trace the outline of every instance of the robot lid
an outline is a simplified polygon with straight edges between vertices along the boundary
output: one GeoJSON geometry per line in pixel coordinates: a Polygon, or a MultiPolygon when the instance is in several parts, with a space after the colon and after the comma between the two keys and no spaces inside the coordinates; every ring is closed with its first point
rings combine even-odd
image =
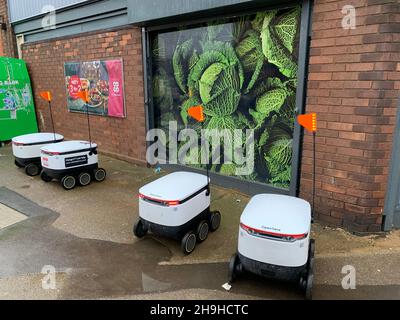
{"type": "Polygon", "coordinates": [[[93,149],[97,148],[97,144],[92,142],[91,144],[87,141],[64,141],[66,142],[62,142],[55,144],[48,145],[41,148],[41,151],[45,153],[54,153],[61,154],[77,152],[81,152],[90,151],[90,147],[93,149]]]}
{"type": "Polygon", "coordinates": [[[202,190],[205,190],[208,184],[206,176],[201,174],[186,172],[174,172],[158,179],[140,188],[139,193],[139,197],[145,197],[150,199],[166,201],[182,201],[202,190]]]}
{"type": "Polygon", "coordinates": [[[31,134],[28,134],[15,137],[12,140],[13,144],[18,145],[30,145],[45,144],[50,143],[59,142],[63,141],[64,137],[63,136],[59,134],[55,134],[56,140],[54,140],[54,133],[35,133],[31,134]]]}
{"type": "Polygon", "coordinates": [[[279,237],[303,237],[310,232],[311,218],[311,206],[307,201],[294,197],[284,195],[268,194],[260,194],[253,197],[247,205],[242,214],[240,222],[242,228],[256,232],[279,237]]]}

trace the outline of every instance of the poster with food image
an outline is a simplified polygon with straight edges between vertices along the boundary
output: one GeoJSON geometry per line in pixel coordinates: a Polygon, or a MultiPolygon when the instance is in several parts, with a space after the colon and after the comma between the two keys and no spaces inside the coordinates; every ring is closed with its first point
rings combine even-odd
{"type": "MultiPolygon", "coordinates": [[[[190,25],[180,28],[151,32],[152,99],[155,127],[167,130],[169,121],[175,120],[178,124],[178,130],[188,127],[200,132],[201,126],[188,116],[187,110],[192,106],[202,105],[206,116],[203,128],[221,130],[250,129],[254,130],[255,140],[254,172],[249,175],[237,177],[236,168],[241,168],[241,164],[224,164],[221,159],[220,164],[213,164],[211,170],[222,175],[233,176],[250,181],[261,182],[277,188],[288,189],[291,183],[294,127],[295,121],[299,42],[301,15],[301,6],[259,12],[247,15],[190,25]]],[[[196,167],[205,169],[205,165],[191,165],[196,167]]],[[[187,154],[188,162],[192,155],[187,154]]],[[[184,148],[184,142],[178,146],[184,148]]]]}
{"type": "Polygon", "coordinates": [[[125,116],[123,81],[123,62],[121,58],[117,60],[107,60],[83,62],[69,62],[64,64],[65,72],[65,82],[67,94],[67,104],[69,112],[85,112],[88,110],[89,114],[97,115],[124,118],[125,116]],[[89,101],[87,105],[82,100],[78,98],[78,93],[84,90],[88,90],[89,94],[89,101]]]}

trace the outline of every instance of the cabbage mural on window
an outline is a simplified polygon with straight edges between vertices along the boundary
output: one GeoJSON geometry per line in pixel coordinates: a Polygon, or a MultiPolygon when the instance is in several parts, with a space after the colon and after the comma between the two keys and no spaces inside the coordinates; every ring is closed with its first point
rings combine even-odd
{"type": "MultiPolygon", "coordinates": [[[[189,107],[202,104],[207,117],[203,127],[213,129],[243,129],[250,128],[255,130],[255,170],[253,174],[241,178],[266,183],[277,187],[288,188],[290,184],[295,107],[295,100],[297,83],[299,28],[301,11],[300,7],[268,11],[223,21],[219,21],[152,34],[151,40],[152,60],[152,92],[155,121],[155,126],[168,130],[169,121],[174,120],[183,128],[188,127],[199,129],[199,125],[189,118],[187,112],[189,107]]],[[[226,175],[232,175],[236,165],[220,164],[212,167],[213,171],[226,175]]]]}

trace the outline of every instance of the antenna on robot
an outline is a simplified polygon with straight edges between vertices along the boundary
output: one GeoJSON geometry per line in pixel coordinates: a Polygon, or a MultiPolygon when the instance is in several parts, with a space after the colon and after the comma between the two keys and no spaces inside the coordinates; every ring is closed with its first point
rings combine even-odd
{"type": "Polygon", "coordinates": [[[87,117],[88,131],[90,147],[91,152],[92,154],[92,145],[91,132],[90,123],[89,106],[89,100],[90,102],[88,90],[85,90],[80,92],[77,95],[79,98],[85,102],[86,112],[87,117]]]}
{"type": "Polygon", "coordinates": [[[315,113],[309,113],[311,114],[299,115],[297,118],[299,124],[307,130],[313,134],[313,160],[312,181],[312,219],[314,216],[315,201],[315,197],[316,165],[316,143],[317,121],[317,114],[315,113]]]}
{"type": "Polygon", "coordinates": [[[39,93],[42,98],[47,101],[48,101],[48,103],[50,114],[51,121],[52,125],[52,129],[54,138],[54,142],[56,142],[56,135],[54,123],[52,111],[51,102],[52,99],[50,91],[44,91],[46,92],[41,92],[39,93]]]}
{"type": "MultiPolygon", "coordinates": [[[[203,107],[200,105],[197,106],[194,106],[188,109],[188,114],[197,121],[202,123],[202,130],[205,119],[204,113],[203,111],[203,107]]],[[[208,160],[206,165],[207,183],[207,197],[210,193],[210,185],[209,168],[209,164],[208,160]]]]}

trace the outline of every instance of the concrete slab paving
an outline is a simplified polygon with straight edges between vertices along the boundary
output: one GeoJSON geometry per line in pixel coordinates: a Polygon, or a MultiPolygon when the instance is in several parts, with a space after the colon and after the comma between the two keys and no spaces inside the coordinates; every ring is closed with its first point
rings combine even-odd
{"type": "Polygon", "coordinates": [[[26,219],[27,217],[17,211],[2,204],[0,204],[0,229],[5,228],[12,225],[22,221],[26,219]]]}

